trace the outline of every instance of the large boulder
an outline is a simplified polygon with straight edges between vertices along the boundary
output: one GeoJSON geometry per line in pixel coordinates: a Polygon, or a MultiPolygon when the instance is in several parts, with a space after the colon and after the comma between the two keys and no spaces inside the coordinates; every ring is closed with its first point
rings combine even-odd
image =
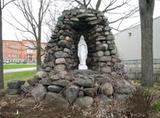
{"type": "Polygon", "coordinates": [[[133,92],[134,88],[134,86],[128,81],[124,79],[120,79],[122,80],[117,80],[115,84],[115,88],[114,86],[115,90],[115,92],[119,94],[131,94],[129,93],[133,92]]]}
{"type": "Polygon", "coordinates": [[[19,89],[23,84],[24,86],[25,81],[15,80],[16,81],[11,81],[7,84],[9,89],[19,89]]]}
{"type": "Polygon", "coordinates": [[[53,106],[57,108],[66,108],[70,105],[69,104],[60,94],[48,92],[46,95],[45,100],[45,104],[48,106],[53,106]]]}
{"type": "Polygon", "coordinates": [[[94,101],[92,97],[84,96],[86,97],[81,97],[76,100],[75,103],[77,105],[81,107],[90,107],[93,103],[94,101]]]}
{"type": "Polygon", "coordinates": [[[65,96],[69,103],[71,104],[77,99],[79,92],[79,87],[74,85],[71,85],[71,86],[67,88],[65,92],[65,96]]]}
{"type": "Polygon", "coordinates": [[[48,91],[58,93],[64,88],[59,86],[53,85],[51,85],[47,87],[48,91]]]}
{"type": "Polygon", "coordinates": [[[101,86],[101,90],[102,94],[109,96],[111,96],[112,95],[114,91],[113,87],[111,83],[105,83],[101,86]]]}
{"type": "Polygon", "coordinates": [[[94,84],[92,80],[90,79],[77,79],[74,81],[74,85],[75,84],[79,86],[85,87],[89,87],[87,88],[93,87],[94,84]]]}
{"type": "Polygon", "coordinates": [[[53,80],[52,85],[56,85],[59,86],[64,87],[68,86],[70,82],[67,80],[56,80],[58,81],[54,81],[53,80]]]}
{"type": "Polygon", "coordinates": [[[42,101],[44,98],[47,92],[45,87],[41,84],[39,84],[34,87],[33,88],[31,91],[31,95],[34,97],[37,102],[42,101]]]}

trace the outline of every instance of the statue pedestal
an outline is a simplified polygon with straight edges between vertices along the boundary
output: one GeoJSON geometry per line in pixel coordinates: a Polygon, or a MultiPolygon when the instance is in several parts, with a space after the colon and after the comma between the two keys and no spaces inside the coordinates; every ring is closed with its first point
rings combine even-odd
{"type": "Polygon", "coordinates": [[[88,69],[87,65],[85,65],[79,64],[78,69],[81,70],[87,70],[88,69]]]}

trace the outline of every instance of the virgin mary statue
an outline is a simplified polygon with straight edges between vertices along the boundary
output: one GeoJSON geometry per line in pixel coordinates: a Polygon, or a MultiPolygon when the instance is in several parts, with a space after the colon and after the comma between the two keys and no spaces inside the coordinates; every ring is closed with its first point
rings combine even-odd
{"type": "Polygon", "coordinates": [[[84,38],[83,34],[80,38],[80,40],[78,44],[78,51],[79,63],[80,61],[78,68],[80,70],[85,70],[89,68],[87,66],[86,63],[88,52],[88,50],[87,45],[84,39],[84,38]]]}

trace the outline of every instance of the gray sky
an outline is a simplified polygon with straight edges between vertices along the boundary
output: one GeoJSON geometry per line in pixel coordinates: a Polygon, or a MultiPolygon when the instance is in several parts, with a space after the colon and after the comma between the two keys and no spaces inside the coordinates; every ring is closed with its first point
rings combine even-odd
{"type": "MultiPolygon", "coordinates": [[[[13,4],[9,4],[3,11],[3,19],[6,19],[4,20],[3,21],[3,39],[6,40],[15,40],[19,39],[20,40],[25,38],[25,36],[30,36],[27,34],[23,34],[15,29],[15,28],[8,24],[5,20],[6,20],[13,23],[14,24],[16,24],[10,14],[10,12],[23,23],[26,24],[26,23],[23,18],[23,17],[13,4]]],[[[124,20],[120,27],[120,30],[122,30],[139,22],[138,12],[137,14],[128,19],[124,20]]],[[[52,3],[51,9],[54,10],[62,11],[68,7],[68,5],[67,3],[59,2],[58,1],[53,4],[52,3]]],[[[138,6],[138,0],[131,0],[131,6],[125,6],[122,8],[115,11],[113,12],[119,12],[119,11],[123,12],[130,9],[132,7],[138,6]]],[[[160,1],[156,0],[155,4],[154,17],[154,18],[160,16],[160,11],[159,7],[160,5],[160,1]]],[[[46,27],[45,26],[42,35],[43,41],[46,41],[46,31],[50,36],[49,29],[46,27]]],[[[106,14],[109,20],[110,22],[120,16],[117,15],[109,14],[108,14],[106,14]]],[[[32,0],[34,3],[34,9],[35,11],[38,7],[37,6],[37,0],[32,0]]],[[[119,23],[114,23],[116,24],[111,24],[111,26],[117,28],[118,24],[119,23]]],[[[104,3],[101,7],[100,9],[103,9],[106,3],[104,3]]],[[[62,13],[56,12],[57,16],[58,16],[62,13]]],[[[121,2],[121,0],[118,1],[121,2]]],[[[92,0],[94,1],[96,0],[92,0]]],[[[31,36],[30,38],[32,38],[31,36]]]]}

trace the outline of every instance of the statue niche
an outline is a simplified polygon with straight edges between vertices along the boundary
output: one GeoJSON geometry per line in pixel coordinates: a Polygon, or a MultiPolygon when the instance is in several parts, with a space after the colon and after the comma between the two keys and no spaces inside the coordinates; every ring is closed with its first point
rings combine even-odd
{"type": "Polygon", "coordinates": [[[85,70],[89,68],[87,66],[86,63],[88,52],[88,50],[87,45],[84,39],[84,38],[83,34],[80,38],[80,40],[78,44],[78,52],[79,64],[78,69],[81,70],[85,70]]]}

